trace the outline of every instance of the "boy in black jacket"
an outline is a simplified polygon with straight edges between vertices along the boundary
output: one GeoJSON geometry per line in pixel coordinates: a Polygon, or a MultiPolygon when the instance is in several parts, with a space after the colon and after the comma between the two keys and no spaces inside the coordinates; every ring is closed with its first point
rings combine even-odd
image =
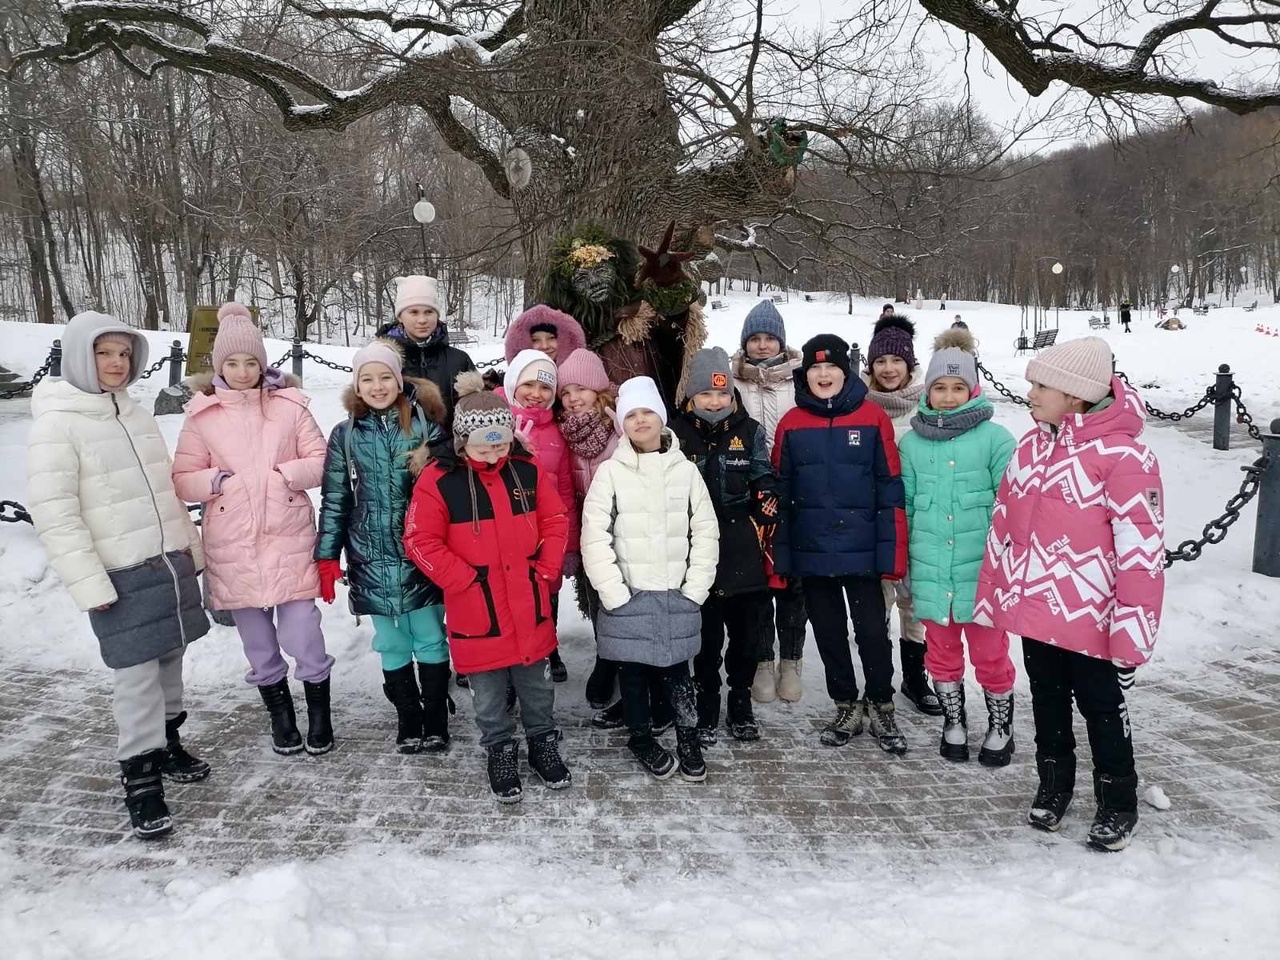
{"type": "Polygon", "coordinates": [[[729,689],[727,727],[736,740],[759,740],[760,732],[753,715],[750,692],[761,642],[762,608],[769,598],[761,531],[773,525],[778,506],[763,427],[746,413],[733,391],[730,359],[722,348],[701,349],[691,360],[687,390],[688,400],[671,426],[685,454],[699,467],[714,504],[720,530],[720,552],[715,584],[702,610],[701,650],[693,662],[698,692],[698,733],[703,746],[714,744],[720,715],[721,663],[727,667],[729,689]],[[722,657],[726,630],[728,635],[727,657],[722,657]]]}

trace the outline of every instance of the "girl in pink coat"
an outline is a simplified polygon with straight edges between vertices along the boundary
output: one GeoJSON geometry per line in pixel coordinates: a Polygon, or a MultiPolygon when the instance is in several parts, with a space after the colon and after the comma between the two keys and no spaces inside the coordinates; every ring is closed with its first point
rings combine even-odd
{"type": "MultiPolygon", "coordinates": [[[[582,505],[591,482],[599,466],[613,455],[619,440],[614,414],[617,387],[610,382],[601,359],[586,349],[578,349],[562,360],[558,372],[560,408],[557,419],[570,454],[574,495],[572,513],[580,527],[582,505]]],[[[616,662],[598,658],[586,686],[587,701],[597,710],[612,702],[618,669],[616,662]]],[[[600,607],[599,597],[587,578],[579,569],[576,579],[579,608],[594,626],[600,607]]]]}
{"type": "Polygon", "coordinates": [[[327,443],[296,380],[267,365],[263,338],[245,306],[228,302],[219,311],[219,327],[212,353],[214,377],[191,385],[197,392],[184,408],[187,415],[174,456],[173,478],[176,491],[184,501],[204,503],[203,530],[211,608],[231,611],[250,665],[245,681],[257,686],[270,714],[273,751],[282,754],[327,752],[334,746],[329,707],[329,676],[334,659],[327,654],[315,598],[321,593],[318,569],[312,558],[316,535],[315,515],[307,490],[321,484],[327,443]],[[305,744],[298,730],[282,649],[295,660],[295,676],[304,683],[309,723],[305,744]]]}
{"type": "MultiPolygon", "coordinates": [[[[547,474],[565,505],[574,503],[572,471],[568,446],[553,413],[558,381],[556,364],[544,353],[533,348],[518,352],[508,367],[500,393],[507,401],[515,418],[516,434],[533,454],[539,469],[547,474]]],[[[581,563],[579,549],[580,520],[576,511],[569,510],[569,529],[562,575],[571,576],[577,573],[581,563]]],[[[558,683],[567,681],[567,672],[557,648],[550,656],[552,679],[558,683]]],[[[558,593],[563,580],[559,580],[551,587],[553,619],[558,619],[558,593]]]]}
{"type": "Polygon", "coordinates": [[[975,622],[1020,634],[1031,692],[1040,785],[1028,818],[1033,827],[1056,832],[1073,796],[1076,764],[1072,720],[1073,696],[1085,720],[1093,756],[1097,810],[1087,842],[1102,850],[1123,850],[1137,825],[1137,778],[1124,690],[1132,685],[1134,669],[1150,658],[1158,631],[1163,595],[1164,550],[1161,476],[1155,455],[1137,439],[1144,426],[1144,404],[1135,391],[1113,374],[1111,347],[1101,338],[1087,337],[1051,347],[1029,363],[1026,375],[1033,385],[1028,395],[1035,424],[1017,446],[997,493],[975,604],[975,622]]]}
{"type": "Polygon", "coordinates": [[[580,324],[570,315],[543,304],[536,304],[519,314],[510,324],[504,337],[504,359],[510,365],[518,353],[524,350],[532,349],[543,353],[559,367],[573,352],[586,347],[585,335],[580,324]]]}

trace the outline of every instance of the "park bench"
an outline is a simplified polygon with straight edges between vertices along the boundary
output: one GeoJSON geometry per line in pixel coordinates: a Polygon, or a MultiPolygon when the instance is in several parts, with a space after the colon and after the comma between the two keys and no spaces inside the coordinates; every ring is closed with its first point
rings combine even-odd
{"type": "Polygon", "coordinates": [[[1025,336],[1019,336],[1015,341],[1015,353],[1020,354],[1029,351],[1035,352],[1055,345],[1058,328],[1040,330],[1030,340],[1025,336]]]}
{"type": "Polygon", "coordinates": [[[1200,304],[1192,308],[1193,315],[1198,316],[1208,316],[1209,308],[1207,304],[1200,304]]]}
{"type": "Polygon", "coordinates": [[[1258,301],[1256,300],[1249,305],[1243,308],[1245,312],[1255,312],[1258,306],[1258,301]]]}
{"type": "Polygon", "coordinates": [[[815,302],[815,298],[813,294],[807,293],[804,296],[804,302],[815,302]]]}
{"type": "Polygon", "coordinates": [[[1105,316],[1100,318],[1095,315],[1090,317],[1088,321],[1090,329],[1096,330],[1099,329],[1110,329],[1110,318],[1105,316]]]}
{"type": "Polygon", "coordinates": [[[773,303],[787,303],[789,299],[788,295],[783,293],[774,293],[770,298],[773,303]]]}
{"type": "Polygon", "coordinates": [[[712,310],[727,309],[727,303],[721,299],[713,299],[710,304],[712,310]]]}

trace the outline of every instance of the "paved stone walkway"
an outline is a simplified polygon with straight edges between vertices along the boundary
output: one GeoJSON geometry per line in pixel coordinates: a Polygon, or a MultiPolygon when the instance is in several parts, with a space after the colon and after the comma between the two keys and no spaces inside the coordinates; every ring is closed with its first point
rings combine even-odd
{"type": "MultiPolygon", "coordinates": [[[[566,757],[575,773],[575,786],[560,794],[527,782],[525,802],[505,809],[489,799],[468,696],[461,697],[452,751],[444,757],[397,756],[389,704],[335,688],[338,748],[327,757],[275,757],[267,744],[263,709],[251,690],[239,686],[214,696],[190,696],[189,743],[216,768],[208,782],[168,788],[178,828],[170,839],[144,844],[130,838],[114,770],[109,688],[105,673],[63,673],[56,680],[20,667],[0,669],[0,836],[20,856],[77,872],[109,867],[151,870],[159,878],[187,865],[227,870],[339,853],[359,843],[397,841],[423,853],[449,852],[492,841],[512,845],[538,856],[573,855],[629,870],[639,868],[639,851],[678,869],[711,869],[748,854],[798,868],[825,863],[923,857],[962,851],[984,858],[1009,847],[1081,841],[1093,811],[1086,787],[1059,838],[1036,834],[1024,825],[1025,810],[1034,791],[1031,728],[1024,702],[1018,716],[1019,750],[1011,767],[997,771],[946,762],[936,755],[937,722],[898,706],[913,750],[903,759],[884,756],[865,735],[842,749],[823,748],[816,737],[828,704],[814,657],[804,703],[757,708],[767,737],[756,744],[723,743],[707,751],[711,775],[705,784],[653,783],[627,758],[621,733],[592,730],[581,694],[586,652],[570,650],[572,680],[559,688],[566,757]]],[[[1168,837],[1241,843],[1280,839],[1280,652],[1268,650],[1209,665],[1194,677],[1165,673],[1161,682],[1139,683],[1130,698],[1142,785],[1160,784],[1174,805],[1164,813],[1142,805],[1142,844],[1168,837]]]]}

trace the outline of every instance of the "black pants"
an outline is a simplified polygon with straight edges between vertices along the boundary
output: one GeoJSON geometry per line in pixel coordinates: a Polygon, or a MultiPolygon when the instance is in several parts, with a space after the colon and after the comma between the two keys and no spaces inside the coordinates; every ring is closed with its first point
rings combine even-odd
{"type": "Polygon", "coordinates": [[[651,736],[653,720],[651,706],[660,708],[664,701],[669,702],[675,714],[675,721],[678,726],[696,726],[697,721],[695,688],[686,661],[664,668],[636,663],[624,662],[619,664],[619,681],[624,722],[633,737],[651,736]]]}
{"type": "Polygon", "coordinates": [[[775,636],[777,649],[776,658],[787,660],[798,660],[802,658],[806,635],[807,613],[803,590],[798,580],[792,580],[787,588],[770,590],[770,602],[761,605],[760,645],[757,659],[762,662],[772,662],[775,658],[775,636]]]}
{"type": "Polygon", "coordinates": [[[891,703],[893,694],[893,665],[885,615],[884,599],[878,577],[803,577],[803,591],[809,617],[825,671],[829,696],[837,703],[850,703],[858,700],[858,689],[849,643],[849,621],[853,622],[856,641],[866,680],[866,698],[873,703],[891,703]]]}
{"type": "Polygon", "coordinates": [[[763,591],[726,597],[711,595],[702,607],[701,649],[693,661],[693,670],[700,696],[718,701],[721,689],[721,664],[726,667],[728,685],[731,691],[747,691],[754,678],[760,641],[760,631],[764,615],[771,612],[768,593],[763,591]],[[727,654],[724,650],[726,631],[728,636],[727,654]]]}
{"type": "Polygon", "coordinates": [[[1072,728],[1072,695],[1084,718],[1095,767],[1099,773],[1115,777],[1128,777],[1136,773],[1127,708],[1114,663],[1067,650],[1028,638],[1023,639],[1024,662],[1030,686],[1038,759],[1074,758],[1076,743],[1072,728]]]}

